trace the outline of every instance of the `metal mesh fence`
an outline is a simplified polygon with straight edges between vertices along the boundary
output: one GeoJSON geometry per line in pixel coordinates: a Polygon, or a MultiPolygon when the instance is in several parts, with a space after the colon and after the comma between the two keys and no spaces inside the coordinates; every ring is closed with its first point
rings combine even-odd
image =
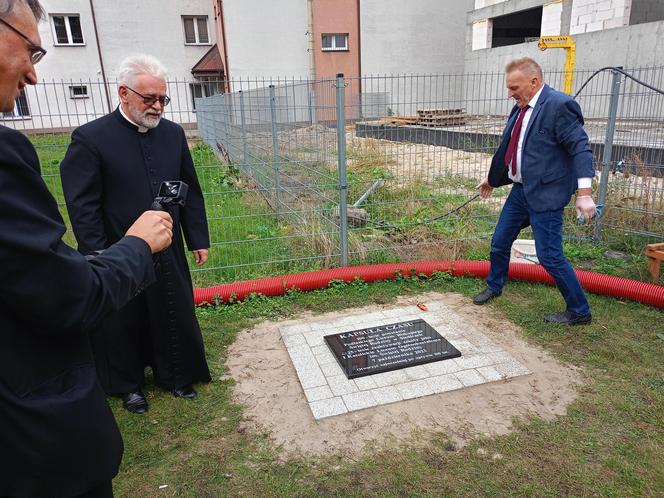
{"type": "MultiPolygon", "coordinates": [[[[476,199],[476,186],[486,174],[512,104],[506,97],[503,73],[450,75],[390,75],[314,81],[285,79],[231,81],[232,93],[221,93],[223,82],[169,81],[168,88],[173,101],[165,116],[183,125],[190,136],[190,144],[206,199],[212,243],[211,260],[203,269],[193,268],[195,284],[208,284],[348,264],[482,256],[509,188],[496,189],[488,200],[476,199]]],[[[601,222],[580,227],[571,208],[567,212],[565,237],[602,240],[633,238],[635,247],[664,237],[664,95],[620,73],[605,70],[592,78],[577,97],[585,117],[598,172],[594,189],[604,208],[601,222]]],[[[57,169],[69,142],[69,132],[76,126],[100,116],[117,105],[114,86],[91,82],[47,82],[30,89],[12,116],[4,116],[3,124],[26,131],[40,154],[44,177],[64,210],[57,169]],[[74,86],[87,86],[87,99],[72,98],[74,86]]],[[[627,73],[655,88],[664,88],[664,67],[626,69],[627,73]]],[[[574,93],[593,75],[594,71],[577,71],[574,76],[574,93]]],[[[550,72],[545,78],[552,87],[562,88],[563,73],[550,72]]]]}

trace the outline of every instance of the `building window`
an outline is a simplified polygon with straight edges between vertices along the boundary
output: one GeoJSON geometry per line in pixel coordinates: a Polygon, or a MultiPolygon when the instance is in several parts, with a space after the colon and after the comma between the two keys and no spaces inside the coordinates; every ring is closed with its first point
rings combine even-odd
{"type": "Polygon", "coordinates": [[[543,9],[541,6],[536,8],[521,11],[498,17],[492,19],[492,39],[491,48],[519,44],[538,40],[541,33],[542,15],[543,9]]]}
{"type": "Polygon", "coordinates": [[[23,88],[15,101],[15,105],[13,110],[8,112],[4,112],[0,113],[0,117],[4,119],[13,119],[29,117],[30,113],[26,94],[23,88]]]}
{"type": "Polygon", "coordinates": [[[210,44],[208,29],[208,20],[207,16],[182,16],[185,40],[185,44],[200,45],[206,45],[210,44]]]}
{"type": "Polygon", "coordinates": [[[80,17],[78,14],[72,14],[70,15],[52,15],[51,17],[53,30],[55,41],[55,45],[84,45],[84,41],[81,28],[80,17]]]}
{"type": "Polygon", "coordinates": [[[76,85],[72,86],[69,86],[70,96],[73,100],[74,99],[88,98],[88,90],[87,86],[83,85],[76,85]]]}
{"type": "Polygon", "coordinates": [[[322,34],[322,51],[348,51],[348,34],[322,34]]]}
{"type": "Polygon", "coordinates": [[[196,109],[196,103],[194,99],[208,97],[222,93],[223,93],[223,89],[222,82],[217,79],[211,79],[202,78],[200,83],[189,83],[192,100],[192,105],[194,112],[196,109]]]}

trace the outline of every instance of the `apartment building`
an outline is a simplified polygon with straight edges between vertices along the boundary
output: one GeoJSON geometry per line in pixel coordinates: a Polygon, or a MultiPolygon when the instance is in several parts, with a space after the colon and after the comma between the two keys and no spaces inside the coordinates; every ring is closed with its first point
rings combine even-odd
{"type": "Polygon", "coordinates": [[[371,74],[458,72],[463,70],[464,34],[466,30],[466,14],[472,7],[473,0],[214,0],[216,25],[222,59],[227,60],[227,72],[231,80],[281,76],[315,79],[334,77],[339,72],[351,78],[371,74]]]}
{"type": "Polygon", "coordinates": [[[40,85],[26,88],[19,98],[13,112],[3,114],[0,118],[18,128],[71,128],[108,112],[117,106],[116,77],[120,61],[129,54],[148,53],[160,59],[169,70],[169,80],[182,82],[168,88],[173,100],[169,109],[170,117],[185,123],[195,119],[192,112],[195,96],[202,96],[207,79],[223,80],[223,67],[220,62],[213,64],[216,54],[218,59],[212,0],[143,0],[139,2],[128,0],[42,0],[47,17],[39,26],[42,45],[49,53],[36,68],[40,85]]]}

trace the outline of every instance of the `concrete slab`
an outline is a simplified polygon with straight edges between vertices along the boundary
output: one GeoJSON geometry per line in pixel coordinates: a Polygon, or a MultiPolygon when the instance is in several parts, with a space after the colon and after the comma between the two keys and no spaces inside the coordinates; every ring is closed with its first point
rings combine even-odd
{"type": "Polygon", "coordinates": [[[313,416],[317,420],[350,412],[426,396],[444,396],[446,392],[529,374],[528,370],[499,345],[493,342],[441,301],[427,302],[429,311],[425,312],[412,305],[368,313],[350,313],[333,321],[318,321],[314,318],[289,323],[279,329],[313,416]],[[461,357],[366,376],[351,380],[346,377],[324,340],[324,336],[344,332],[416,319],[424,319],[462,353],[461,357]]]}

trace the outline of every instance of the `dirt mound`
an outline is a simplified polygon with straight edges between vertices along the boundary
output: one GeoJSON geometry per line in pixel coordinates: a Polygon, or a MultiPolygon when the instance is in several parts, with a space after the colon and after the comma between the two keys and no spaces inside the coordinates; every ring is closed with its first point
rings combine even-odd
{"type": "MultiPolygon", "coordinates": [[[[270,434],[276,446],[282,446],[288,454],[356,453],[368,445],[380,445],[423,440],[422,433],[433,431],[447,435],[460,446],[481,434],[505,434],[512,430],[512,418],[532,415],[551,420],[566,413],[567,406],[576,398],[576,389],[581,380],[579,369],[562,365],[548,353],[523,341],[520,329],[488,307],[473,306],[468,298],[455,294],[430,293],[423,295],[402,297],[394,304],[342,311],[315,317],[315,321],[392,308],[419,302],[441,301],[491,340],[500,345],[533,374],[525,376],[353,412],[317,421],[313,418],[295,371],[279,333],[277,323],[267,322],[239,334],[235,343],[229,348],[227,364],[231,375],[236,381],[234,399],[246,407],[243,428],[252,432],[270,434]]],[[[308,319],[304,317],[287,322],[293,324],[308,319]]]]}

